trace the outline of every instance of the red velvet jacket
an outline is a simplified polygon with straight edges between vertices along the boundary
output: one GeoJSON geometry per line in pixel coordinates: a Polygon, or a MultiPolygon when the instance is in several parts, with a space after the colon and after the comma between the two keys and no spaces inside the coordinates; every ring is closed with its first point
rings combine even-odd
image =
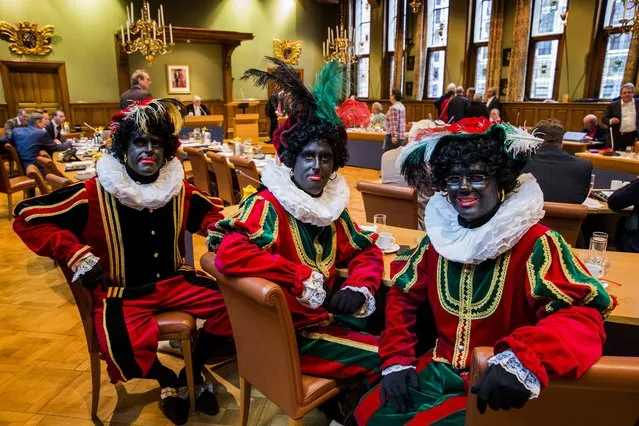
{"type": "Polygon", "coordinates": [[[303,281],[310,277],[312,270],[320,272],[324,275],[325,282],[324,287],[331,293],[340,289],[335,287],[336,266],[348,265],[348,276],[341,288],[348,286],[366,288],[373,296],[380,285],[384,267],[381,250],[374,244],[377,235],[366,235],[353,223],[347,210],[329,226],[318,227],[301,222],[286,212],[272,193],[264,190],[247,199],[235,215],[217,223],[215,232],[210,232],[210,248],[217,251],[216,266],[221,273],[234,276],[251,276],[264,278],[273,281],[288,290],[286,294],[295,327],[302,327],[321,323],[330,319],[330,314],[322,307],[311,309],[300,304],[295,298],[303,292],[303,281]]]}
{"type": "Polygon", "coordinates": [[[462,370],[468,368],[473,347],[492,345],[497,353],[510,348],[524,366],[536,375],[543,387],[548,383],[549,377],[566,376],[579,377],[601,356],[605,333],[603,327],[603,316],[613,309],[616,303],[596,279],[592,278],[559,234],[540,224],[535,224],[512,249],[495,259],[490,259],[478,265],[465,265],[443,259],[425,237],[417,248],[406,254],[400,254],[390,268],[394,284],[387,298],[386,318],[387,326],[381,337],[380,354],[384,361],[382,369],[395,364],[416,365],[415,347],[417,339],[414,329],[417,311],[429,306],[433,312],[438,333],[433,359],[462,370]]]}

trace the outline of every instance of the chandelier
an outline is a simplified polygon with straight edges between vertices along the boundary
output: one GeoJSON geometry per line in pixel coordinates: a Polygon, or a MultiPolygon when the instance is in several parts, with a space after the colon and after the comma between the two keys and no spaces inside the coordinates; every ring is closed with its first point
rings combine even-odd
{"type": "MultiPolygon", "coordinates": [[[[334,33],[332,28],[328,28],[328,35],[327,40],[322,43],[323,51],[323,56],[326,63],[336,60],[342,64],[349,65],[355,62],[357,59],[353,52],[353,44],[352,40],[348,38],[347,30],[344,27],[342,22],[340,25],[336,27],[334,33]]],[[[351,36],[354,32],[351,27],[350,32],[351,36]]]]}
{"type": "Polygon", "coordinates": [[[409,5],[411,8],[413,13],[418,13],[418,12],[422,5],[422,2],[419,0],[412,0],[409,4],[409,5]]]}
{"type": "Polygon", "coordinates": [[[174,46],[172,28],[170,23],[167,28],[164,20],[163,5],[159,7],[157,21],[152,19],[150,9],[147,0],[143,0],[143,5],[141,11],[141,18],[135,21],[135,15],[133,7],[133,1],[127,9],[127,19],[126,28],[121,24],[121,45],[127,54],[138,52],[143,55],[147,62],[151,63],[157,55],[163,55],[171,52],[168,46],[174,46]],[[167,31],[169,41],[167,44],[167,31]]]}
{"type": "Polygon", "coordinates": [[[613,27],[609,26],[605,29],[611,29],[613,28],[619,30],[619,32],[611,32],[611,36],[619,36],[623,34],[631,33],[634,40],[639,39],[639,0],[622,0],[623,6],[623,16],[617,21],[619,22],[618,26],[613,27]]]}

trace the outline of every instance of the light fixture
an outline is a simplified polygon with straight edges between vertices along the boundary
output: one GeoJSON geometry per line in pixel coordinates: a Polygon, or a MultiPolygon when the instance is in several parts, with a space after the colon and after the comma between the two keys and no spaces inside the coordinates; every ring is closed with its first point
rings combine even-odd
{"type": "MultiPolygon", "coordinates": [[[[348,36],[348,31],[344,27],[343,22],[342,21],[339,26],[336,26],[334,33],[332,28],[328,28],[328,35],[327,40],[322,43],[324,59],[326,63],[336,60],[342,64],[349,65],[356,62],[357,58],[353,51],[353,41],[348,36]]],[[[354,33],[354,29],[350,28],[351,38],[354,33]]]]}
{"type": "Polygon", "coordinates": [[[171,52],[168,46],[174,46],[172,28],[170,23],[167,28],[164,19],[163,7],[161,4],[158,10],[158,17],[157,21],[152,19],[150,9],[147,0],[143,0],[141,12],[141,18],[135,21],[135,14],[132,1],[127,9],[127,18],[126,29],[122,24],[121,29],[121,44],[124,51],[128,54],[138,52],[143,55],[147,62],[151,63],[157,55],[163,55],[171,52]],[[167,31],[168,33],[168,44],[167,41],[167,31]]]}
{"type": "Polygon", "coordinates": [[[622,0],[623,6],[623,13],[622,18],[619,19],[619,26],[613,27],[608,25],[605,30],[614,29],[619,31],[610,32],[610,37],[619,37],[623,34],[631,33],[634,40],[639,39],[639,0],[622,0]]]}
{"type": "Polygon", "coordinates": [[[422,2],[419,0],[412,0],[409,4],[409,5],[411,8],[413,13],[418,13],[418,12],[422,5],[422,2]]]}

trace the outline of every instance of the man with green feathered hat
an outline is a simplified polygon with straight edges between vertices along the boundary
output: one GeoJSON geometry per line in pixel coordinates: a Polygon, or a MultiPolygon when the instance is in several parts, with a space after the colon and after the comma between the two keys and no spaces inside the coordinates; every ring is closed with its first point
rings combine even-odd
{"type": "Polygon", "coordinates": [[[409,185],[437,190],[426,207],[425,218],[427,234],[415,248],[399,255],[391,266],[392,287],[386,300],[386,329],[380,338],[380,355],[383,360],[382,383],[366,395],[357,408],[355,417],[359,425],[464,425],[466,412],[470,361],[474,347],[491,346],[496,354],[489,359],[487,372],[470,391],[476,394],[478,411],[520,408],[530,399],[536,398],[551,379],[558,377],[579,377],[600,357],[605,336],[602,319],[615,307],[615,301],[576,257],[562,237],[539,222],[544,214],[543,195],[533,175],[520,173],[526,161],[542,140],[507,124],[492,125],[482,118],[464,120],[440,129],[424,129],[414,142],[405,147],[397,160],[409,185]],[[432,311],[437,338],[432,349],[420,354],[415,348],[422,337],[416,328],[417,316],[427,310],[432,311]]]}

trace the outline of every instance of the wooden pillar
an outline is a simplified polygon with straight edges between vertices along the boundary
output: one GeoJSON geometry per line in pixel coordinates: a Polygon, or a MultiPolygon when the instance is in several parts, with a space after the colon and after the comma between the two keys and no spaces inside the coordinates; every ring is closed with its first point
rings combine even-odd
{"type": "Polygon", "coordinates": [[[425,48],[427,39],[426,22],[426,6],[424,3],[417,14],[417,26],[415,34],[415,47],[416,53],[414,73],[415,89],[415,100],[422,100],[424,95],[426,65],[427,57],[425,48]]]}
{"type": "Polygon", "coordinates": [[[513,29],[511,57],[508,78],[508,88],[506,101],[522,102],[524,98],[528,58],[528,53],[532,0],[516,0],[516,8],[513,29]]]}
{"type": "Polygon", "coordinates": [[[394,69],[393,88],[399,89],[402,93],[404,92],[402,84],[404,69],[403,64],[404,42],[405,37],[404,18],[404,5],[406,0],[397,0],[396,32],[395,42],[394,63],[394,69]]]}
{"type": "Polygon", "coordinates": [[[499,85],[501,76],[502,56],[503,29],[504,13],[504,4],[505,0],[492,0],[491,19],[489,33],[488,54],[487,73],[486,90],[491,87],[495,87],[499,89],[499,85]]]}

